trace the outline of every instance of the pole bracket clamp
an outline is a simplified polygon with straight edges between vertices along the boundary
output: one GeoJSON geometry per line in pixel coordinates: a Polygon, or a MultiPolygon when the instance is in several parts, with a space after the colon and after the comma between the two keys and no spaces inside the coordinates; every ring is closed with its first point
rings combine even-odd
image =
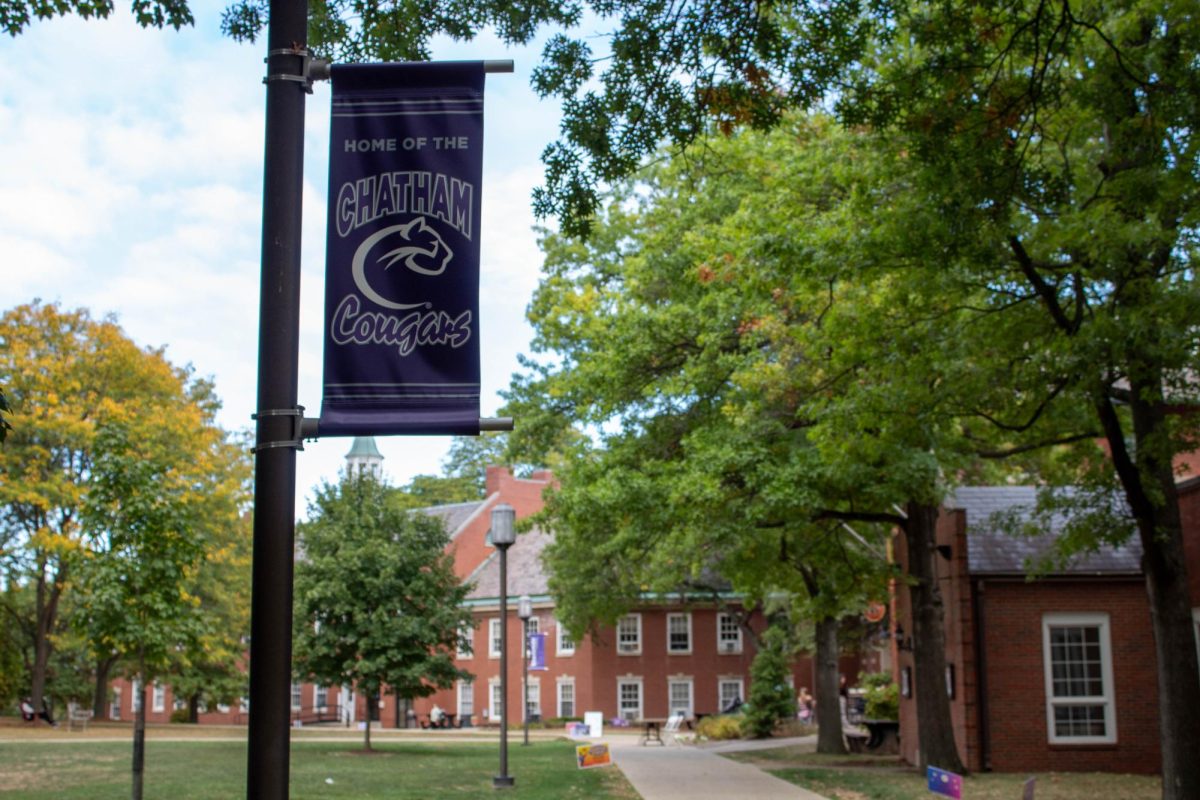
{"type": "Polygon", "coordinates": [[[292,48],[284,48],[269,50],[264,60],[268,65],[268,73],[263,79],[263,84],[268,84],[274,81],[285,81],[299,83],[306,93],[312,94],[312,77],[310,73],[310,68],[314,61],[309,50],[304,47],[297,46],[292,48]],[[298,72],[272,72],[270,68],[271,59],[278,56],[292,56],[300,58],[300,68],[298,72]]]}
{"type": "Polygon", "coordinates": [[[287,439],[260,443],[251,449],[252,454],[275,448],[292,448],[303,451],[304,425],[304,407],[299,405],[293,408],[260,410],[251,417],[257,421],[265,417],[288,417],[292,418],[291,438],[287,439]]]}

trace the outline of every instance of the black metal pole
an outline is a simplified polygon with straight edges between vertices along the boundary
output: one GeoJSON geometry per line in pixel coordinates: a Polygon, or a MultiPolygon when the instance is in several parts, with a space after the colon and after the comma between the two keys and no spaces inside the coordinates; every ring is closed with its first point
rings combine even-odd
{"type": "Polygon", "coordinates": [[[307,0],[270,0],[267,45],[265,140],[257,418],[255,466],[250,662],[250,708],[246,796],[251,800],[285,800],[288,796],[293,556],[297,437],[301,426],[297,398],[304,115],[308,58],[306,52],[307,0]]]}
{"type": "Polygon", "coordinates": [[[508,774],[508,760],[507,741],[508,737],[507,708],[507,584],[506,561],[507,546],[497,545],[500,551],[500,613],[501,629],[500,672],[501,693],[500,708],[501,723],[500,740],[500,774],[494,777],[493,784],[495,788],[514,787],[514,778],[508,774]]]}
{"type": "Polygon", "coordinates": [[[522,649],[523,663],[523,696],[522,709],[524,722],[523,745],[529,746],[529,712],[528,695],[529,647],[530,649],[528,619],[523,619],[523,645],[522,649]]]}

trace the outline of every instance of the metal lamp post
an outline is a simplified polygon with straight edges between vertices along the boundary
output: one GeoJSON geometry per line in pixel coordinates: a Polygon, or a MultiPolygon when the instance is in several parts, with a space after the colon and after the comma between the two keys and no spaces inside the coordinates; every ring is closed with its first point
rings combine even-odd
{"type": "Polygon", "coordinates": [[[500,711],[501,724],[500,739],[500,774],[493,778],[494,788],[503,788],[514,787],[515,779],[508,774],[508,764],[507,741],[508,736],[507,711],[507,575],[506,555],[508,549],[515,541],[515,508],[505,503],[501,503],[494,508],[491,515],[491,542],[500,552],[500,627],[501,635],[500,658],[500,682],[501,688],[500,711]]]}
{"type": "Polygon", "coordinates": [[[528,697],[529,689],[528,678],[530,649],[529,634],[529,621],[533,614],[531,598],[527,595],[522,595],[518,602],[518,617],[522,620],[523,634],[523,703],[522,707],[524,724],[523,745],[529,746],[529,708],[528,697]]]}

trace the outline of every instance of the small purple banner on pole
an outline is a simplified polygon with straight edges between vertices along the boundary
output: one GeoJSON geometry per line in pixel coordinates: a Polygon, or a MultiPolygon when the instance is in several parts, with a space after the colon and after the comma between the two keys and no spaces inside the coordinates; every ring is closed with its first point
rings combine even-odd
{"type": "Polygon", "coordinates": [[[545,658],[545,651],[546,633],[531,633],[529,636],[529,644],[531,656],[528,670],[548,670],[545,658]]]}
{"type": "Polygon", "coordinates": [[[962,776],[930,766],[927,767],[928,791],[958,800],[962,798],[962,776]]]}
{"type": "Polygon", "coordinates": [[[478,434],[480,375],[478,323],[484,67],[482,62],[352,64],[331,67],[332,103],[326,279],[323,404],[318,428],[321,435],[478,434]]]}

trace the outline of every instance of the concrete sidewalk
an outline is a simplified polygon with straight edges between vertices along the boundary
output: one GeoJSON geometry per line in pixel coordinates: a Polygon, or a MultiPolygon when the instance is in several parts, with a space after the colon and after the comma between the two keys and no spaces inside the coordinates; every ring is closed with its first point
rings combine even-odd
{"type": "Polygon", "coordinates": [[[768,740],[761,742],[732,742],[699,747],[690,745],[640,746],[637,737],[623,736],[610,736],[603,739],[612,747],[613,760],[644,800],[826,800],[821,796],[771,775],[755,767],[722,757],[721,752],[786,746],[807,741],[790,739],[768,740]]]}

